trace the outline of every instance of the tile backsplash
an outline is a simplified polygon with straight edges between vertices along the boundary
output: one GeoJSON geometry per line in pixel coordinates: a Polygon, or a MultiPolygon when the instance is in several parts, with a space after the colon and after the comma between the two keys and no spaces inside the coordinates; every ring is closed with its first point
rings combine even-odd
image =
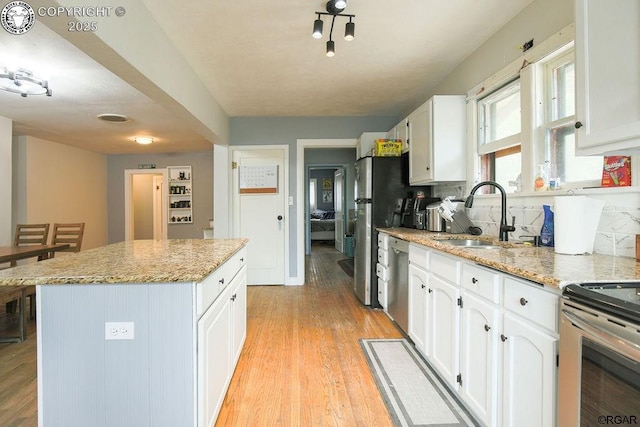
{"type": "MultiPolygon", "coordinates": [[[[605,200],[605,206],[602,212],[597,229],[594,245],[594,253],[626,257],[635,257],[635,236],[640,233],[640,188],[636,191],[628,190],[621,192],[608,192],[604,190],[576,191],[576,194],[586,195],[590,197],[605,200]]],[[[511,240],[521,240],[522,236],[536,236],[540,234],[544,217],[542,205],[549,204],[553,211],[554,196],[563,196],[567,193],[558,191],[545,193],[544,195],[515,195],[511,194],[507,196],[507,220],[509,224],[514,216],[516,231],[509,234],[511,240]]],[[[484,235],[498,236],[498,229],[500,221],[500,198],[498,194],[494,196],[476,196],[473,208],[466,209],[466,213],[474,224],[482,228],[484,235]]],[[[460,198],[466,197],[459,185],[450,186],[434,187],[434,194],[438,197],[454,196],[460,198]]]]}

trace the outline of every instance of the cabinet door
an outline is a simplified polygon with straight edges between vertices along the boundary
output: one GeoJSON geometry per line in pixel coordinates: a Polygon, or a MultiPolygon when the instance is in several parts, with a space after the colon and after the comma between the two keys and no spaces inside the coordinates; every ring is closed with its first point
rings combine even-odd
{"type": "Polygon", "coordinates": [[[198,348],[197,352],[198,364],[197,380],[198,384],[198,425],[202,427],[214,425],[225,396],[227,387],[231,377],[231,305],[228,296],[229,292],[224,292],[205,313],[198,322],[198,348]]]}
{"type": "Polygon", "coordinates": [[[577,154],[602,154],[607,151],[640,147],[640,3],[636,0],[576,0],[575,6],[576,16],[576,62],[577,154]]]}
{"type": "Polygon", "coordinates": [[[429,100],[409,115],[407,119],[408,125],[409,151],[409,178],[410,184],[419,184],[433,179],[432,148],[432,139],[431,135],[432,127],[432,100],[429,100]]]}
{"type": "Polygon", "coordinates": [[[429,279],[430,295],[428,308],[430,321],[428,332],[429,337],[430,355],[429,359],[434,367],[438,370],[442,378],[455,388],[457,375],[459,371],[459,319],[460,313],[458,302],[460,289],[444,281],[434,274],[430,274],[429,279]]]}
{"type": "Polygon", "coordinates": [[[502,414],[502,426],[555,426],[555,407],[557,368],[556,364],[557,344],[556,338],[543,332],[526,320],[505,310],[504,318],[503,333],[501,337],[503,357],[503,375],[501,392],[502,414]]]}
{"type": "Polygon", "coordinates": [[[232,366],[235,366],[240,355],[246,336],[247,313],[246,309],[247,303],[246,276],[246,267],[242,267],[234,279],[231,286],[232,292],[231,296],[232,324],[232,366]]]}
{"type": "Polygon", "coordinates": [[[413,341],[417,349],[426,356],[428,355],[427,346],[427,305],[428,273],[424,270],[410,263],[409,268],[408,287],[409,285],[409,314],[408,335],[413,341]]]}
{"type": "Polygon", "coordinates": [[[475,415],[486,425],[495,425],[497,418],[498,364],[498,345],[501,328],[500,311],[498,307],[468,292],[463,292],[463,307],[461,311],[460,388],[460,394],[463,400],[475,415]]]}

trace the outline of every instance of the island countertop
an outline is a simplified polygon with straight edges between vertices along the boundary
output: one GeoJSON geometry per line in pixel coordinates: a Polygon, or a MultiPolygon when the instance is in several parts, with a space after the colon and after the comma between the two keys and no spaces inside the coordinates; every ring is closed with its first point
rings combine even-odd
{"type": "Polygon", "coordinates": [[[50,259],[3,270],[0,271],[0,286],[46,285],[67,284],[82,284],[101,283],[105,284],[124,283],[171,283],[200,282],[246,244],[249,240],[241,238],[233,239],[181,239],[159,240],[138,240],[121,242],[72,254],[62,254],[50,259]]]}
{"type": "Polygon", "coordinates": [[[640,263],[632,258],[595,254],[589,255],[570,255],[558,254],[550,247],[535,247],[513,242],[499,242],[496,236],[474,236],[466,234],[456,234],[440,233],[404,228],[379,228],[378,230],[400,239],[415,243],[467,259],[482,265],[526,279],[553,288],[561,288],[569,283],[584,282],[627,281],[640,281],[640,263]],[[475,248],[466,248],[447,244],[444,240],[457,238],[464,239],[468,238],[486,240],[500,247],[495,249],[475,248]]]}

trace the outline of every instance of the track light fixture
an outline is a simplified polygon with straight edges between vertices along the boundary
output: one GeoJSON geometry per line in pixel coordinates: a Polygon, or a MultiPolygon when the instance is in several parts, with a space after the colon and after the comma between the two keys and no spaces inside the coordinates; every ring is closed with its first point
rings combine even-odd
{"type": "Polygon", "coordinates": [[[353,21],[354,15],[342,13],[346,6],[346,0],[331,0],[326,3],[326,8],[327,12],[315,12],[318,18],[314,20],[312,37],[317,38],[322,38],[323,34],[323,25],[322,16],[331,16],[331,26],[329,34],[329,39],[326,45],[326,54],[329,58],[335,55],[335,43],[333,40],[332,35],[336,17],[340,16],[349,18],[349,22],[345,25],[345,40],[350,41],[354,39],[355,35],[355,24],[353,21]]]}

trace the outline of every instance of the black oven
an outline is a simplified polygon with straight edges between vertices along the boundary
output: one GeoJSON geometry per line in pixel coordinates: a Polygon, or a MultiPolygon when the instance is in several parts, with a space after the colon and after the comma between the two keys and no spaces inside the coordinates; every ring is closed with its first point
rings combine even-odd
{"type": "Polygon", "coordinates": [[[558,427],[578,426],[629,425],[640,425],[640,297],[637,293],[640,288],[640,283],[590,283],[570,285],[564,288],[560,316],[558,427]]]}

